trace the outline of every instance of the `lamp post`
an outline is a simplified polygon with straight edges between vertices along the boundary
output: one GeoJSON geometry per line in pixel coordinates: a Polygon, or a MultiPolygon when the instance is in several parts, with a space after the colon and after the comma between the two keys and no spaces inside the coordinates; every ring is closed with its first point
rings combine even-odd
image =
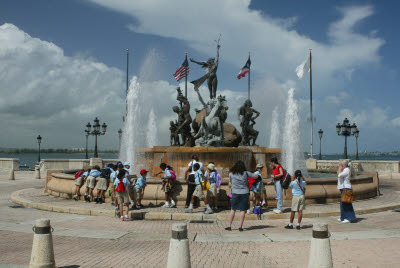
{"type": "Polygon", "coordinates": [[[353,135],[355,135],[355,133],[357,129],[357,127],[355,123],[352,124],[354,125],[350,125],[350,123],[348,119],[346,117],[343,121],[343,124],[338,123],[336,126],[336,130],[338,135],[340,136],[344,136],[345,138],[344,157],[346,159],[348,158],[347,153],[347,137],[353,135]]]}
{"type": "Polygon", "coordinates": [[[90,158],[88,156],[88,136],[90,135],[91,125],[89,121],[88,124],[86,126],[86,130],[84,130],[86,139],[86,144],[85,155],[85,159],[86,159],[90,158]]]}
{"type": "Polygon", "coordinates": [[[38,144],[38,150],[39,148],[38,153],[38,162],[39,164],[41,160],[40,155],[40,146],[42,139],[42,138],[39,134],[37,138],[38,144]]]}
{"type": "Polygon", "coordinates": [[[91,131],[91,127],[92,127],[89,122],[87,125],[87,130],[88,135],[92,135],[95,136],[95,148],[94,157],[97,158],[98,156],[98,155],[97,136],[104,135],[105,135],[107,127],[107,126],[104,122],[101,126],[97,117],[94,119],[93,130],[94,131],[91,131]],[[102,131],[100,131],[100,126],[102,129],[102,131]]]}
{"type": "Polygon", "coordinates": [[[356,160],[359,160],[358,151],[358,142],[359,130],[357,129],[354,134],[354,135],[356,139],[356,160]]]}
{"type": "Polygon", "coordinates": [[[122,129],[120,129],[118,130],[119,142],[119,150],[121,147],[121,143],[122,133],[123,133],[122,129]]]}
{"type": "Polygon", "coordinates": [[[321,128],[318,132],[318,134],[320,141],[320,149],[319,156],[319,160],[322,160],[321,147],[321,141],[323,134],[323,132],[321,128]]]}

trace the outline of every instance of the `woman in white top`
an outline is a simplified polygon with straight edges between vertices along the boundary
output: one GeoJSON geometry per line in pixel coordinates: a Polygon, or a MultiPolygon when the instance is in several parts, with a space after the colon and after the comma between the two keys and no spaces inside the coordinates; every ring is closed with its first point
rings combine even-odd
{"type": "MultiPolygon", "coordinates": [[[[351,176],[351,171],[349,166],[349,162],[345,160],[339,162],[338,175],[338,181],[337,188],[341,191],[341,197],[343,193],[343,189],[351,190],[351,184],[350,180],[351,176]]],[[[343,223],[348,223],[355,220],[356,218],[352,203],[343,203],[340,198],[340,209],[341,215],[339,220],[343,223]]]]}

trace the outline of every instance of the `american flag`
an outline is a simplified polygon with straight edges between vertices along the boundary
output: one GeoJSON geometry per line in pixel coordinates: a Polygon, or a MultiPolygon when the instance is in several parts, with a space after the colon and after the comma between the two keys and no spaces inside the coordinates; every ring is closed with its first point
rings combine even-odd
{"type": "Polygon", "coordinates": [[[240,79],[243,77],[245,77],[246,74],[250,72],[250,67],[251,63],[250,56],[249,56],[248,60],[245,65],[241,70],[238,75],[237,78],[240,79]]]}
{"type": "Polygon", "coordinates": [[[185,60],[182,65],[178,68],[173,76],[178,82],[183,78],[188,76],[190,69],[190,68],[186,57],[185,60]]]}

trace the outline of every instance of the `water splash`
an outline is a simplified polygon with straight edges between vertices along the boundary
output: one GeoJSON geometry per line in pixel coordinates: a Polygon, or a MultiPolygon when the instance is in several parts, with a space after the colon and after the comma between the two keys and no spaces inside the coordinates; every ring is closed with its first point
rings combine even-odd
{"type": "Polygon", "coordinates": [[[306,167],[304,154],[303,147],[301,143],[300,124],[299,109],[298,104],[294,97],[295,89],[291,88],[288,93],[287,105],[283,135],[282,154],[282,163],[289,173],[293,174],[295,170],[300,169],[302,172],[304,177],[308,177],[308,173],[306,167]]]}
{"type": "Polygon", "coordinates": [[[281,139],[280,134],[281,136],[280,129],[279,117],[278,110],[278,106],[275,106],[274,110],[272,112],[272,119],[271,126],[270,130],[271,130],[269,145],[269,148],[280,148],[281,144],[281,139]]]}
{"type": "Polygon", "coordinates": [[[157,138],[157,127],[155,114],[153,108],[151,108],[151,110],[149,114],[148,124],[147,125],[146,140],[146,144],[147,148],[154,148],[152,147],[156,146],[157,138]]]}

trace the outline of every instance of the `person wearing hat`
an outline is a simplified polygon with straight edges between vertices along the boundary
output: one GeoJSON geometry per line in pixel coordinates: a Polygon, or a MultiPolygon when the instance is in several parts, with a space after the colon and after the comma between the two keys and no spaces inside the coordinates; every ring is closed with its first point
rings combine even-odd
{"type": "Polygon", "coordinates": [[[191,156],[192,161],[188,163],[188,168],[185,173],[185,180],[186,180],[188,184],[187,191],[187,196],[185,205],[185,209],[189,207],[192,196],[195,190],[196,185],[192,183],[196,182],[195,181],[195,173],[196,173],[193,168],[194,164],[198,163],[200,166],[200,171],[203,171],[203,166],[202,162],[199,161],[199,156],[194,154],[194,155],[191,156]]]}
{"type": "Polygon", "coordinates": [[[284,228],[289,229],[293,229],[293,223],[296,211],[297,213],[298,211],[298,222],[296,227],[297,231],[301,229],[300,225],[302,220],[302,212],[305,208],[305,187],[306,183],[304,179],[300,170],[296,170],[295,175],[292,179],[292,181],[289,186],[290,187],[292,188],[292,206],[291,210],[290,223],[284,228]]]}
{"type": "Polygon", "coordinates": [[[206,178],[210,185],[208,191],[207,189],[206,199],[207,197],[209,204],[211,199],[212,197],[214,201],[213,211],[217,211],[218,209],[218,205],[217,190],[216,181],[218,173],[215,168],[215,164],[212,162],[210,162],[207,167],[207,171],[205,172],[204,177],[206,178]]]}
{"type": "Polygon", "coordinates": [[[140,174],[141,176],[137,179],[135,184],[133,188],[133,195],[134,203],[132,209],[135,209],[143,207],[143,206],[141,203],[146,185],[146,177],[148,173],[148,170],[144,169],[143,168],[140,172],[140,174]]]}
{"type": "Polygon", "coordinates": [[[108,182],[109,184],[111,173],[112,175],[114,165],[112,164],[108,164],[107,167],[106,167],[102,169],[99,177],[97,177],[97,186],[96,184],[97,190],[97,194],[94,200],[97,204],[106,202],[105,201],[105,195],[106,191],[108,188],[108,182]]]}

